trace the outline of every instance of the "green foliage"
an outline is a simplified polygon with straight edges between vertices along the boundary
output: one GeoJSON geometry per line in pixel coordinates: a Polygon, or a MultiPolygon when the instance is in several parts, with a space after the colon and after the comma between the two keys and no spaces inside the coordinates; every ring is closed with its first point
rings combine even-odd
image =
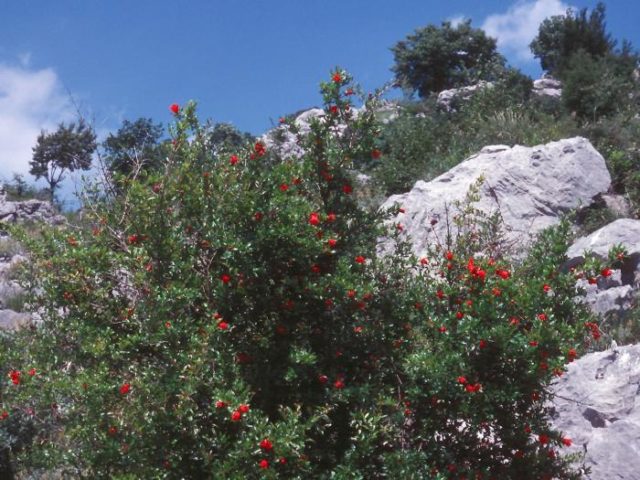
{"type": "Polygon", "coordinates": [[[115,134],[110,134],[102,144],[104,152],[106,165],[111,174],[116,174],[128,176],[141,171],[158,171],[162,165],[163,157],[163,151],[160,140],[163,134],[163,128],[161,124],[154,124],[150,118],[140,118],[133,122],[124,120],[122,125],[115,134]]]}
{"type": "Polygon", "coordinates": [[[620,57],[613,55],[594,57],[584,50],[579,50],[568,59],[564,76],[562,99],[566,109],[584,119],[597,120],[600,116],[610,115],[621,109],[628,108],[627,104],[636,86],[632,76],[635,61],[621,61],[620,57]]]}
{"type": "Polygon", "coordinates": [[[395,64],[392,70],[403,89],[409,93],[417,93],[421,97],[447,89],[470,85],[482,80],[495,80],[504,69],[505,59],[496,51],[496,41],[486,35],[483,30],[472,28],[469,20],[452,27],[451,22],[443,22],[440,27],[432,25],[417,30],[392,48],[395,64]]]}
{"type": "Polygon", "coordinates": [[[557,117],[540,109],[536,99],[527,99],[521,85],[531,82],[517,77],[490,88],[486,88],[467,101],[460,103],[454,113],[439,112],[432,103],[425,102],[422,109],[416,109],[416,105],[408,105],[403,108],[399,118],[381,128],[380,147],[383,155],[377,164],[372,165],[374,178],[379,189],[386,195],[404,192],[410,189],[417,179],[428,181],[445,172],[470,155],[477,152],[486,145],[499,144],[532,146],[575,135],[578,130],[573,120],[568,117],[557,117]]]}
{"type": "Polygon", "coordinates": [[[574,53],[582,50],[588,55],[595,58],[603,57],[613,52],[616,43],[606,31],[605,16],[605,5],[600,1],[587,17],[587,8],[583,8],[579,12],[575,12],[570,9],[563,15],[554,16],[546,19],[540,24],[538,34],[530,46],[535,57],[540,59],[542,69],[562,79],[569,62],[574,53]]]}
{"type": "Polygon", "coordinates": [[[114,201],[93,206],[92,229],[43,230],[41,240],[22,234],[38,272],[29,288],[44,320],[40,326],[15,334],[11,350],[0,350],[0,377],[10,379],[0,387],[0,438],[19,472],[62,471],[76,478],[363,478],[447,478],[458,475],[504,478],[579,478],[559,452],[564,437],[548,423],[549,383],[570,359],[587,348],[583,323],[589,314],[574,305],[573,277],[559,272],[568,240],[567,225],[546,232],[523,266],[512,265],[500,245],[497,217],[483,217],[473,207],[477,186],[452,220],[460,232],[444,243],[433,241],[425,261],[413,256],[391,217],[400,213],[399,207],[383,213],[358,207],[350,171],[376,157],[375,95],[356,116],[350,106],[350,77],[336,70],[330,82],[321,84],[327,116],[313,121],[309,135],[288,126],[306,150],[301,160],[278,159],[259,142],[232,155],[214,155],[192,104],[181,110],[171,131],[175,141],[163,174],[132,180],[114,201]],[[385,256],[377,256],[378,239],[384,235],[396,246],[385,256]],[[349,127],[340,135],[334,134],[339,121],[349,127]],[[14,425],[23,430],[10,437],[14,425]]]}
{"type": "Polygon", "coordinates": [[[224,152],[232,151],[244,148],[250,143],[255,142],[255,137],[247,132],[242,132],[230,123],[216,123],[207,127],[208,133],[208,139],[210,147],[215,154],[221,154],[224,152]]]}
{"type": "Polygon", "coordinates": [[[36,145],[33,149],[33,156],[30,162],[30,173],[37,179],[44,178],[49,185],[50,194],[52,201],[56,189],[60,182],[64,180],[65,173],[77,170],[88,170],[91,166],[92,156],[97,146],[95,132],[81,119],[77,124],[73,123],[66,126],[62,122],[56,131],[49,134],[44,131],[38,136],[36,145]]]}

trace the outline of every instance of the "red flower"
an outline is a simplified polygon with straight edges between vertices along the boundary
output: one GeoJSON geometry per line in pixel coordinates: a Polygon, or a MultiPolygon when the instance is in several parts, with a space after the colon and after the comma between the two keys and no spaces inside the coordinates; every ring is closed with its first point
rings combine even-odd
{"type": "Polygon", "coordinates": [[[336,115],[338,112],[338,107],[334,105],[331,105],[329,109],[332,114],[336,115]]]}
{"type": "Polygon", "coordinates": [[[488,343],[486,340],[482,339],[481,339],[479,343],[479,348],[482,349],[487,347],[488,343]]]}
{"type": "Polygon", "coordinates": [[[233,156],[232,154],[229,161],[231,165],[236,165],[238,161],[239,160],[237,155],[234,154],[233,156]]]}
{"type": "Polygon", "coordinates": [[[263,214],[260,212],[256,212],[254,215],[254,219],[255,221],[259,221],[263,218],[263,214]]]}
{"type": "Polygon", "coordinates": [[[33,377],[36,373],[36,369],[35,368],[31,368],[28,372],[28,375],[33,377]]]}
{"type": "Polygon", "coordinates": [[[243,414],[247,413],[251,410],[250,409],[249,405],[245,404],[241,404],[238,408],[238,411],[242,413],[243,414]]]}
{"type": "Polygon", "coordinates": [[[215,404],[216,409],[222,409],[226,407],[227,407],[227,403],[221,400],[217,400],[215,404]]]}
{"type": "Polygon", "coordinates": [[[266,149],[265,145],[261,142],[256,142],[254,146],[254,150],[255,152],[258,156],[262,156],[266,153],[266,149]]]}
{"type": "Polygon", "coordinates": [[[340,74],[339,73],[335,73],[332,78],[334,83],[340,83],[342,82],[342,78],[340,74]]]}
{"type": "Polygon", "coordinates": [[[381,151],[377,149],[373,149],[371,152],[371,156],[373,159],[377,159],[381,157],[381,151]]]}
{"type": "Polygon", "coordinates": [[[469,384],[465,385],[465,390],[469,393],[475,393],[480,391],[481,389],[481,384],[477,383],[475,384],[469,384]]]}
{"type": "Polygon", "coordinates": [[[447,330],[445,326],[440,326],[439,328],[439,332],[441,333],[445,333],[447,330]]]}
{"type": "Polygon", "coordinates": [[[492,290],[493,295],[496,296],[500,296],[501,294],[501,290],[499,288],[493,287],[492,290]]]}
{"type": "Polygon", "coordinates": [[[335,222],[336,218],[336,214],[332,212],[331,212],[327,214],[326,222],[331,223],[335,222]]]}
{"type": "Polygon", "coordinates": [[[325,375],[322,374],[318,376],[318,382],[322,384],[326,384],[328,380],[328,377],[325,375]]]}
{"type": "Polygon", "coordinates": [[[261,459],[259,463],[259,467],[262,469],[267,469],[269,468],[269,464],[268,460],[264,459],[261,459]]]}
{"type": "Polygon", "coordinates": [[[541,313],[537,315],[537,317],[538,319],[543,322],[548,320],[548,316],[544,313],[541,313]]]}
{"type": "Polygon", "coordinates": [[[310,225],[316,226],[320,224],[320,220],[319,216],[317,212],[313,212],[309,214],[309,219],[308,221],[310,225]]]}
{"type": "Polygon", "coordinates": [[[458,311],[457,313],[456,311],[456,318],[458,319],[462,319],[464,315],[463,312],[458,311]]]}
{"type": "Polygon", "coordinates": [[[351,194],[353,190],[351,186],[348,184],[344,184],[346,185],[343,185],[342,189],[345,194],[351,194]]]}
{"type": "Polygon", "coordinates": [[[339,389],[343,389],[345,385],[345,383],[340,379],[339,379],[334,382],[334,388],[339,389]]]}
{"type": "Polygon", "coordinates": [[[609,277],[612,273],[612,271],[609,267],[605,268],[601,271],[601,275],[604,277],[609,277]]]}
{"type": "Polygon", "coordinates": [[[506,279],[510,278],[510,272],[506,270],[502,269],[497,269],[496,272],[497,275],[506,280],[506,279]]]}
{"type": "Polygon", "coordinates": [[[260,448],[268,452],[272,451],[273,449],[273,445],[271,441],[267,438],[264,438],[259,444],[260,448]]]}
{"type": "Polygon", "coordinates": [[[7,417],[8,419],[9,413],[6,411],[2,411],[2,413],[0,413],[0,420],[5,420],[7,417]]]}
{"type": "Polygon", "coordinates": [[[591,284],[595,284],[597,283],[597,279],[593,277],[589,277],[591,278],[588,278],[588,283],[591,284]]]}
{"type": "Polygon", "coordinates": [[[329,247],[331,248],[335,248],[337,244],[337,240],[335,239],[329,239],[328,242],[329,247]]]}
{"type": "Polygon", "coordinates": [[[548,284],[544,284],[543,286],[543,290],[544,292],[548,292],[552,289],[551,288],[548,284]]]}
{"type": "Polygon", "coordinates": [[[443,299],[445,295],[444,296],[444,292],[440,289],[438,289],[436,293],[436,295],[439,299],[443,299]]]}
{"type": "Polygon", "coordinates": [[[226,330],[229,328],[229,324],[225,321],[222,321],[218,323],[218,328],[221,330],[226,330]]]}
{"type": "Polygon", "coordinates": [[[540,434],[538,437],[539,442],[543,445],[545,445],[549,443],[550,439],[547,435],[543,434],[540,434]]]}
{"type": "Polygon", "coordinates": [[[20,383],[21,372],[16,370],[11,370],[9,373],[9,375],[13,384],[15,385],[19,385],[20,383]]]}
{"type": "Polygon", "coordinates": [[[179,113],[180,109],[179,105],[175,103],[172,103],[169,108],[172,113],[176,115],[179,113]]]}
{"type": "Polygon", "coordinates": [[[573,362],[577,356],[577,353],[575,349],[574,348],[570,348],[572,349],[569,349],[567,355],[569,362],[573,362]]]}
{"type": "Polygon", "coordinates": [[[463,385],[467,383],[467,381],[466,377],[462,376],[459,376],[457,379],[458,383],[463,385]]]}
{"type": "Polygon", "coordinates": [[[450,261],[453,260],[454,256],[454,255],[451,251],[447,251],[445,257],[446,255],[446,259],[450,261]]]}
{"type": "Polygon", "coordinates": [[[572,441],[571,439],[567,437],[563,437],[562,440],[563,445],[570,447],[572,445],[572,441]]]}
{"type": "Polygon", "coordinates": [[[360,255],[355,257],[355,262],[360,264],[364,264],[366,260],[364,256],[363,256],[360,255]]]}
{"type": "Polygon", "coordinates": [[[311,271],[314,273],[318,274],[321,273],[321,267],[317,264],[313,264],[311,267],[311,271]]]}
{"type": "Polygon", "coordinates": [[[230,275],[225,273],[221,275],[220,280],[224,283],[222,284],[227,284],[231,281],[231,277],[230,275]]]}
{"type": "Polygon", "coordinates": [[[120,388],[119,390],[120,394],[125,395],[130,392],[131,388],[131,387],[129,383],[124,383],[120,388]]]}
{"type": "Polygon", "coordinates": [[[424,257],[420,259],[420,264],[424,266],[428,265],[429,263],[428,259],[425,257],[424,257]]]}
{"type": "Polygon", "coordinates": [[[533,347],[537,347],[538,345],[538,341],[533,340],[535,341],[531,341],[530,340],[529,345],[533,347]]]}
{"type": "Polygon", "coordinates": [[[232,412],[231,416],[231,420],[235,422],[240,421],[242,417],[242,413],[236,410],[237,411],[232,412]]]}
{"type": "Polygon", "coordinates": [[[282,465],[284,465],[288,462],[287,461],[285,457],[279,457],[281,458],[277,461],[282,465]]]}
{"type": "Polygon", "coordinates": [[[108,430],[108,435],[113,437],[114,436],[117,434],[118,430],[116,426],[110,426],[108,430]]]}

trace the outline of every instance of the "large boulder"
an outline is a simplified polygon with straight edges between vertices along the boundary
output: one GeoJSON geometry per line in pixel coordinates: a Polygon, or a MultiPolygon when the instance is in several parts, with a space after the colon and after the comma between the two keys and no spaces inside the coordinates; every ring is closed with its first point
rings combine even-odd
{"type": "Polygon", "coordinates": [[[428,182],[418,181],[410,192],[389,197],[381,208],[387,208],[397,204],[405,209],[394,221],[402,224],[406,233],[411,239],[414,253],[421,255],[425,254],[428,245],[434,241],[434,234],[442,240],[446,234],[446,210],[456,201],[464,201],[471,185],[482,175],[485,179],[479,191],[480,200],[473,206],[488,214],[498,211],[501,215],[507,231],[506,240],[517,246],[520,252],[524,252],[529,242],[529,236],[557,223],[562,215],[577,207],[589,205],[594,197],[607,191],[612,181],[604,159],[585,138],[576,137],[533,147],[513,146],[494,146],[486,147],[444,174],[428,182]]]}
{"type": "Polygon", "coordinates": [[[632,345],[586,355],[568,366],[568,371],[552,386],[555,397],[553,404],[553,425],[571,439],[574,444],[562,453],[583,453],[585,465],[591,468],[591,473],[587,478],[595,480],[624,479],[640,479],[640,345],[632,345]]]}

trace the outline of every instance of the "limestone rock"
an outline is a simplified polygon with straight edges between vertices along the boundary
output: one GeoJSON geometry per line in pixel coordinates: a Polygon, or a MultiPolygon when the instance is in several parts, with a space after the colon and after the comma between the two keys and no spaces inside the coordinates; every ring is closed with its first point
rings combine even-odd
{"type": "Polygon", "coordinates": [[[500,212],[507,231],[506,239],[519,247],[521,252],[526,248],[529,234],[534,234],[558,222],[561,215],[580,205],[588,205],[595,196],[608,190],[611,180],[604,159],[585,138],[576,137],[533,147],[515,146],[511,148],[503,145],[486,147],[444,174],[428,182],[418,181],[410,192],[389,197],[380,208],[387,208],[397,204],[404,208],[405,212],[398,215],[394,222],[403,224],[404,230],[411,239],[414,252],[419,256],[425,253],[428,244],[434,241],[435,235],[442,239],[446,233],[445,216],[446,206],[465,199],[470,186],[482,175],[485,179],[479,193],[480,199],[474,206],[485,213],[500,212]]]}
{"type": "Polygon", "coordinates": [[[562,94],[562,85],[560,81],[551,77],[547,76],[543,76],[542,78],[538,79],[533,82],[533,93],[539,96],[543,97],[560,98],[562,94]]]}
{"type": "Polygon", "coordinates": [[[480,90],[487,88],[493,88],[493,83],[484,81],[481,81],[474,85],[446,90],[444,90],[439,93],[436,101],[438,106],[449,112],[454,109],[454,103],[461,100],[467,100],[480,90]]]}
{"type": "Polygon", "coordinates": [[[630,480],[640,478],[640,345],[632,345],[586,355],[568,366],[568,371],[552,386],[555,397],[553,404],[554,413],[552,421],[555,427],[574,441],[571,447],[563,449],[563,453],[585,453],[584,464],[592,469],[588,478],[595,480],[623,479],[630,480]]]}

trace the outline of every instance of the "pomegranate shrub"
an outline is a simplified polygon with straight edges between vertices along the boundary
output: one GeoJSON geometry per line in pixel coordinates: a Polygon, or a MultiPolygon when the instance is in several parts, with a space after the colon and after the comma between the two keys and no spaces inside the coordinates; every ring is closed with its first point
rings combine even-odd
{"type": "Polygon", "coordinates": [[[281,127],[295,133],[305,153],[301,158],[281,158],[260,141],[242,151],[211,151],[193,105],[173,106],[173,148],[162,175],[118,179],[117,195],[91,203],[88,228],[44,231],[38,240],[26,238],[36,275],[30,286],[43,323],[15,335],[13,348],[3,351],[0,437],[16,471],[56,470],[76,478],[579,478],[561,451],[571,440],[549,427],[549,383],[600,334],[597,326],[574,301],[574,274],[559,272],[570,230],[565,223],[541,236],[528,260],[516,266],[496,246],[497,223],[464,204],[456,218],[461,234],[433,247],[423,259],[411,255],[401,226],[389,221],[403,210],[401,205],[386,213],[360,208],[352,168],[385,158],[377,148],[376,96],[369,96],[359,110],[351,104],[355,92],[348,74],[338,69],[322,87],[326,114],[314,120],[308,133],[285,121],[281,127]],[[375,255],[381,237],[390,238],[394,248],[385,256],[375,255]],[[8,429],[18,425],[30,434],[18,445],[8,429]]]}

